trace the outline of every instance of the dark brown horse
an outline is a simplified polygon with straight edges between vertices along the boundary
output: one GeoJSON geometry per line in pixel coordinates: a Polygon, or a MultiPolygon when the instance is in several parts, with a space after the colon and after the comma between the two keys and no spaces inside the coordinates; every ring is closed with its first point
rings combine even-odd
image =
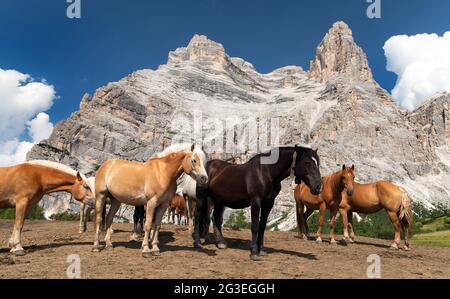
{"type": "Polygon", "coordinates": [[[214,232],[219,248],[226,248],[226,243],[221,231],[225,206],[234,209],[240,209],[251,206],[251,229],[252,233],[251,252],[251,260],[258,260],[266,253],[261,250],[263,246],[263,240],[268,216],[273,206],[275,200],[281,189],[281,181],[293,175],[297,184],[302,181],[311,187],[313,193],[318,194],[322,191],[322,182],[319,169],[319,158],[316,151],[308,148],[294,146],[296,147],[282,147],[272,149],[270,153],[258,154],[245,163],[238,165],[219,160],[212,160],[208,162],[206,168],[210,182],[207,188],[199,191],[197,202],[197,214],[194,233],[194,247],[201,247],[199,235],[200,226],[206,214],[207,198],[211,199],[214,205],[213,220],[214,232]],[[272,161],[271,157],[278,157],[272,161]]]}

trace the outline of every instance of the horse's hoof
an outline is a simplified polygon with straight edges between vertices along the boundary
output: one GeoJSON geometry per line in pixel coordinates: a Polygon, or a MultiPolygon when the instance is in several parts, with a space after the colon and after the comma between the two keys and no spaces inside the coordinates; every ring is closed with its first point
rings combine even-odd
{"type": "Polygon", "coordinates": [[[349,238],[348,241],[348,243],[355,243],[355,240],[353,238],[349,238]]]}
{"type": "Polygon", "coordinates": [[[151,252],[142,252],[142,256],[145,258],[151,258],[153,256],[151,252]]]}
{"type": "Polygon", "coordinates": [[[107,246],[106,245],[104,249],[106,250],[109,250],[110,251],[114,249],[113,245],[108,245],[107,246]]]}
{"type": "Polygon", "coordinates": [[[100,245],[96,246],[94,246],[92,250],[92,252],[99,252],[104,248],[100,245]]]}
{"type": "Polygon", "coordinates": [[[395,243],[391,245],[390,248],[392,250],[398,250],[399,249],[397,243],[396,245],[395,243]]]}
{"type": "Polygon", "coordinates": [[[151,251],[151,255],[154,256],[160,256],[161,255],[159,250],[154,250],[156,251],[151,251]]]}
{"type": "Polygon", "coordinates": [[[227,244],[223,243],[218,243],[217,246],[219,249],[226,249],[227,248],[227,244]]]}
{"type": "Polygon", "coordinates": [[[255,254],[251,254],[250,257],[251,260],[254,261],[259,261],[263,260],[263,257],[260,255],[255,254]]]}
{"type": "Polygon", "coordinates": [[[320,237],[316,239],[316,243],[321,244],[322,244],[322,239],[320,237]]]}
{"type": "Polygon", "coordinates": [[[337,243],[335,239],[331,239],[333,240],[330,240],[330,245],[337,245],[337,243]]]}
{"type": "Polygon", "coordinates": [[[193,248],[202,249],[202,245],[198,242],[194,242],[193,246],[195,247],[193,248]]]}
{"type": "Polygon", "coordinates": [[[406,251],[410,251],[411,249],[409,246],[405,245],[403,249],[406,251]]]}
{"type": "Polygon", "coordinates": [[[259,255],[263,257],[266,256],[267,256],[267,252],[263,250],[261,250],[259,254],[259,255]]]}
{"type": "Polygon", "coordinates": [[[16,256],[22,256],[26,255],[26,254],[25,250],[21,249],[20,250],[12,251],[11,253],[15,255],[16,256]]]}
{"type": "Polygon", "coordinates": [[[308,241],[308,237],[305,235],[303,235],[302,238],[303,240],[308,241]]]}

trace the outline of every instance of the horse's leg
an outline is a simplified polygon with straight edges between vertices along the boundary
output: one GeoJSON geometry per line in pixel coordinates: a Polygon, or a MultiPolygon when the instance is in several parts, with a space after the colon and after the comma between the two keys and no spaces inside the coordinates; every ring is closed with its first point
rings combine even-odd
{"type": "Polygon", "coordinates": [[[296,214],[298,230],[298,237],[304,239],[305,234],[304,229],[303,223],[304,211],[304,207],[300,200],[296,200],[296,214]]]}
{"type": "Polygon", "coordinates": [[[138,233],[138,226],[141,219],[140,218],[141,210],[141,206],[136,206],[134,207],[133,220],[133,232],[131,236],[130,237],[130,241],[135,241],[137,242],[139,238],[138,233]]]}
{"type": "Polygon", "coordinates": [[[322,202],[320,206],[319,213],[318,226],[316,236],[316,242],[321,243],[322,243],[321,232],[322,234],[322,227],[325,219],[326,209],[326,203],[324,202],[322,202]]]}
{"type": "Polygon", "coordinates": [[[106,232],[106,206],[107,208],[106,200],[105,200],[102,211],[102,220],[101,225],[102,231],[106,232]]]}
{"type": "Polygon", "coordinates": [[[262,258],[259,254],[258,246],[257,241],[259,229],[259,224],[261,208],[261,200],[260,198],[256,198],[252,200],[251,207],[251,228],[252,236],[251,247],[251,251],[250,258],[253,260],[259,260],[262,258]]]}
{"type": "Polygon", "coordinates": [[[156,256],[160,256],[160,251],[158,246],[159,244],[159,231],[161,227],[161,223],[165,212],[169,206],[169,202],[167,201],[166,201],[156,208],[155,215],[155,219],[153,223],[153,234],[151,240],[152,247],[151,251],[152,255],[156,256]]]}
{"type": "Polygon", "coordinates": [[[142,244],[142,255],[145,257],[151,257],[152,255],[151,251],[149,248],[149,237],[153,222],[153,219],[155,212],[157,202],[157,198],[153,197],[147,202],[146,217],[144,228],[145,233],[144,234],[144,238],[142,244]]]}
{"type": "Polygon", "coordinates": [[[25,217],[28,204],[28,198],[23,198],[16,201],[16,212],[15,223],[12,234],[7,245],[11,248],[10,252],[17,256],[21,256],[25,255],[25,251],[21,245],[21,234],[23,227],[25,217]]]}
{"type": "Polygon", "coordinates": [[[193,214],[192,207],[193,203],[191,198],[188,196],[183,197],[185,198],[187,211],[187,215],[188,230],[189,234],[192,234],[193,232],[193,214]]]}
{"type": "Polygon", "coordinates": [[[391,249],[398,249],[400,244],[400,227],[401,229],[400,221],[398,218],[397,213],[392,211],[388,211],[388,214],[390,219],[393,224],[395,232],[395,235],[394,242],[391,246],[391,249]]]}
{"type": "Polygon", "coordinates": [[[334,245],[337,243],[335,239],[334,232],[336,218],[338,210],[338,208],[337,207],[333,207],[330,211],[330,224],[329,222],[330,230],[330,244],[334,245]]]}
{"type": "Polygon", "coordinates": [[[104,190],[106,191],[99,192],[95,202],[95,225],[94,242],[93,251],[95,252],[99,252],[102,248],[99,243],[99,236],[103,219],[102,220],[103,210],[105,207],[105,202],[109,195],[108,191],[104,190]]]}
{"type": "Polygon", "coordinates": [[[111,196],[110,199],[110,208],[107,216],[105,221],[106,229],[105,243],[106,243],[105,249],[112,249],[113,245],[111,241],[112,228],[111,227],[115,215],[119,209],[121,204],[119,201],[111,196]]]}
{"type": "Polygon", "coordinates": [[[267,220],[271,210],[273,206],[274,200],[272,202],[267,204],[261,208],[261,214],[259,226],[259,230],[257,240],[259,255],[264,257],[267,253],[263,250],[264,239],[264,235],[267,223],[267,220]]]}
{"type": "Polygon", "coordinates": [[[350,231],[350,240],[349,238],[350,243],[354,243],[355,239],[355,236],[353,224],[353,214],[351,210],[350,209],[347,213],[348,225],[348,227],[350,231]]]}
{"type": "Polygon", "coordinates": [[[225,239],[222,234],[221,227],[222,229],[223,215],[225,207],[223,205],[219,204],[215,204],[214,206],[213,219],[214,235],[217,243],[217,247],[221,249],[223,249],[227,248],[227,244],[225,239]]]}
{"type": "MultiPolygon", "coordinates": [[[[409,233],[409,224],[405,223],[407,224],[402,225],[403,228],[405,241],[405,245],[404,250],[410,250],[409,233]]],[[[406,221],[404,218],[403,221],[406,221]]]]}
{"type": "Polygon", "coordinates": [[[305,212],[304,211],[303,221],[303,225],[305,233],[304,239],[307,240],[308,240],[309,232],[308,219],[314,211],[315,210],[309,209],[307,208],[305,212]]]}
{"type": "Polygon", "coordinates": [[[342,208],[339,209],[339,210],[342,217],[343,228],[344,232],[344,242],[346,242],[346,244],[349,240],[349,233],[348,229],[349,225],[348,218],[348,213],[346,209],[342,208]]]}
{"type": "Polygon", "coordinates": [[[84,202],[81,204],[80,211],[80,217],[79,228],[79,232],[80,234],[85,232],[86,231],[85,220],[85,214],[86,204],[84,202]]]}
{"type": "Polygon", "coordinates": [[[208,205],[206,192],[204,190],[198,189],[197,192],[196,210],[195,214],[194,231],[193,235],[194,243],[194,247],[196,248],[200,248],[202,247],[200,241],[200,233],[201,231],[200,226],[203,226],[205,221],[207,221],[203,218],[207,217],[208,205]]]}

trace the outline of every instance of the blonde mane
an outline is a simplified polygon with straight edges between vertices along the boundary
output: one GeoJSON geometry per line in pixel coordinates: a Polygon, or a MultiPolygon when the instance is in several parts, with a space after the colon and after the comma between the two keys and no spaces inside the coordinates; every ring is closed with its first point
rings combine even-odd
{"type": "MultiPolygon", "coordinates": [[[[77,176],[77,171],[66,165],[59,163],[51,161],[43,160],[33,160],[25,162],[26,163],[34,165],[38,165],[58,170],[62,172],[66,173],[70,175],[77,176]]],[[[91,183],[83,173],[79,172],[81,177],[86,183],[92,191],[94,187],[91,184],[91,183]]]]}
{"type": "MultiPolygon", "coordinates": [[[[180,143],[178,144],[174,144],[168,147],[161,152],[153,154],[150,159],[157,158],[159,158],[167,156],[173,153],[180,152],[190,152],[191,150],[192,144],[188,143],[180,143]]],[[[202,160],[204,166],[205,164],[206,166],[206,155],[203,150],[196,145],[195,144],[194,153],[195,153],[199,155],[202,160]]]]}

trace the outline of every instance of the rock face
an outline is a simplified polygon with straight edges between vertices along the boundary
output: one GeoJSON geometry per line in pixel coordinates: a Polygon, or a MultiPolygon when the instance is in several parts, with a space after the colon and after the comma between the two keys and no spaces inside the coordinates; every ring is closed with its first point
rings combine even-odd
{"type": "Polygon", "coordinates": [[[337,76],[341,77],[344,76],[351,80],[364,82],[374,80],[365,54],[362,49],[355,44],[353,38],[351,29],[343,22],[336,22],[328,32],[323,40],[317,48],[315,58],[310,65],[310,76],[318,79],[322,82],[326,82],[337,76]]]}
{"type": "MultiPolygon", "coordinates": [[[[318,146],[321,159],[321,169],[323,176],[335,171],[343,164],[356,164],[357,181],[370,182],[382,179],[393,181],[406,188],[413,199],[430,204],[438,202],[450,204],[450,145],[449,113],[450,97],[447,93],[435,96],[411,113],[398,107],[387,92],[374,81],[364,52],[354,42],[351,31],[345,23],[339,22],[334,25],[317,48],[317,55],[311,63],[311,69],[307,72],[296,66],[283,67],[266,74],[259,74],[251,63],[227,55],[223,46],[208,39],[204,36],[195,35],[187,47],[170,52],[167,64],[161,66],[156,70],[140,70],[119,81],[100,88],[92,95],[85,95],[80,104],[80,109],[69,118],[57,124],[50,138],[35,146],[28,155],[28,159],[47,159],[63,162],[91,176],[106,159],[117,158],[143,161],[173,141],[203,140],[210,158],[234,158],[237,163],[244,162],[254,154],[267,148],[260,145],[268,143],[266,139],[276,135],[272,128],[279,128],[279,144],[318,146]],[[252,134],[256,122],[258,134],[252,134]]],[[[290,187],[291,181],[287,178],[270,217],[280,230],[295,227],[294,199],[290,187]]],[[[49,214],[66,210],[77,211],[78,205],[69,203],[70,196],[60,194],[44,199],[43,204],[49,214]]],[[[119,220],[131,219],[131,208],[123,206],[119,213],[119,220]]]]}

